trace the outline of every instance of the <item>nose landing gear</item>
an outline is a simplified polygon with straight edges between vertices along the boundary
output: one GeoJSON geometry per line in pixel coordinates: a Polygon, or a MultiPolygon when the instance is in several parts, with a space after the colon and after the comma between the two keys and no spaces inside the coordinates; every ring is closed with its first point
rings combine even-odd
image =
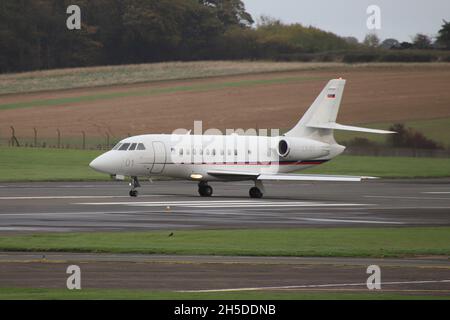
{"type": "Polygon", "coordinates": [[[131,181],[129,185],[131,186],[131,190],[129,192],[130,197],[137,197],[138,195],[138,190],[137,192],[136,188],[141,187],[141,186],[137,177],[131,177],[131,181]]]}
{"type": "Polygon", "coordinates": [[[212,196],[213,192],[213,190],[211,186],[209,186],[207,182],[203,181],[198,183],[198,191],[200,195],[200,196],[204,197],[208,197],[212,196]]]}

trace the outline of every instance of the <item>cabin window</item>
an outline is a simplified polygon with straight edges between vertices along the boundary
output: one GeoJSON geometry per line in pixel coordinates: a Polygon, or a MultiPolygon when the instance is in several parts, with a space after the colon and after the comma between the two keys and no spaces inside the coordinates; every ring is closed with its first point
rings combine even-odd
{"type": "Polygon", "coordinates": [[[190,155],[190,150],[188,149],[186,149],[186,155],[190,155]]]}
{"type": "Polygon", "coordinates": [[[238,151],[236,148],[234,151],[234,155],[237,156],[238,155],[238,151]]]}
{"type": "Polygon", "coordinates": [[[215,156],[216,154],[216,150],[214,149],[212,149],[212,155],[215,156]]]}
{"type": "Polygon", "coordinates": [[[137,146],[137,149],[135,150],[146,150],[145,145],[143,143],[139,143],[137,146]]]}
{"type": "Polygon", "coordinates": [[[199,155],[203,155],[203,149],[199,149],[199,155]]]}
{"type": "Polygon", "coordinates": [[[112,150],[116,150],[119,149],[120,145],[121,147],[121,143],[117,143],[119,144],[116,144],[112,150]]]}
{"type": "Polygon", "coordinates": [[[228,150],[228,155],[231,156],[231,150],[228,150]]]}
{"type": "Polygon", "coordinates": [[[171,153],[175,153],[175,148],[172,147],[171,149],[171,153]]]}
{"type": "Polygon", "coordinates": [[[248,150],[248,154],[251,155],[251,150],[248,150]]]}
{"type": "Polygon", "coordinates": [[[132,151],[136,149],[137,143],[132,143],[128,150],[128,151],[132,151]]]}
{"type": "Polygon", "coordinates": [[[127,150],[130,145],[130,143],[126,143],[122,144],[122,145],[119,149],[120,151],[124,151],[127,150]]]}
{"type": "Polygon", "coordinates": [[[206,155],[210,155],[210,152],[208,148],[206,151],[206,155]]]}
{"type": "Polygon", "coordinates": [[[222,148],[220,151],[220,155],[224,156],[222,155],[224,155],[224,150],[222,148]]]}
{"type": "Polygon", "coordinates": [[[184,149],[180,148],[179,153],[179,155],[183,155],[183,150],[184,149]]]}

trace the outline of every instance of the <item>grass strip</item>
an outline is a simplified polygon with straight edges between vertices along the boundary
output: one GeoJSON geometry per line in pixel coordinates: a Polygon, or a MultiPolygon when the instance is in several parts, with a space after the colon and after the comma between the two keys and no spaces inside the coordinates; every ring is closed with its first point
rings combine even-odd
{"type": "MultiPolygon", "coordinates": [[[[398,228],[304,228],[280,229],[201,230],[175,231],[173,236],[169,237],[169,231],[135,232],[56,233],[43,233],[19,235],[0,235],[0,250],[7,251],[85,252],[165,254],[200,255],[263,256],[303,256],[326,257],[397,257],[421,255],[450,255],[450,227],[402,227],[398,228]]],[[[176,209],[173,209],[171,215],[176,216],[176,209]]]]}
{"type": "Polygon", "coordinates": [[[34,288],[0,288],[0,300],[76,300],[115,300],[119,299],[130,300],[213,300],[449,300],[450,296],[439,296],[405,295],[396,293],[374,292],[345,293],[339,292],[276,292],[272,291],[268,292],[253,291],[243,292],[199,293],[189,293],[162,291],[128,290],[120,289],[87,289],[77,290],[34,288]]]}

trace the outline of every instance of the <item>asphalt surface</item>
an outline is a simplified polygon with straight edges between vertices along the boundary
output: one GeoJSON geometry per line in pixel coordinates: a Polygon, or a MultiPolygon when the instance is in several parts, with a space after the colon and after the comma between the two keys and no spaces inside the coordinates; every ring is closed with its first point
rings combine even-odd
{"type": "MultiPolygon", "coordinates": [[[[137,199],[127,197],[128,187],[124,182],[78,183],[0,183],[0,235],[29,232],[164,230],[212,228],[320,227],[377,226],[450,226],[450,179],[431,180],[381,180],[358,183],[266,183],[266,194],[262,200],[248,199],[249,183],[213,183],[214,197],[206,199],[198,197],[196,184],[182,181],[165,181],[145,183],[137,199]]],[[[265,291],[293,291],[368,292],[366,282],[368,275],[366,271],[369,265],[379,265],[382,272],[382,291],[416,295],[450,295],[450,261],[448,257],[430,257],[399,259],[309,258],[269,257],[228,257],[47,253],[0,253],[0,287],[65,288],[67,277],[66,268],[74,263],[82,269],[82,288],[116,288],[157,290],[207,292],[260,290],[265,291]]]]}
{"type": "Polygon", "coordinates": [[[13,183],[0,183],[0,232],[39,232],[161,230],[213,228],[316,227],[337,227],[360,226],[368,227],[387,226],[450,226],[450,179],[431,180],[380,180],[357,183],[296,183],[274,182],[265,184],[266,193],[263,199],[249,199],[248,190],[253,184],[244,182],[211,183],[215,194],[210,198],[198,197],[196,183],[181,181],[162,181],[143,184],[138,198],[129,198],[127,182],[13,183]]]}
{"type": "Polygon", "coordinates": [[[379,259],[256,257],[179,256],[96,254],[45,253],[0,253],[0,287],[66,288],[67,266],[75,264],[80,267],[82,288],[110,288],[196,292],[286,291],[369,292],[366,282],[368,277],[367,270],[368,265],[379,265],[381,272],[381,290],[376,292],[391,292],[410,295],[450,296],[450,261],[445,257],[406,259],[379,259]]]}

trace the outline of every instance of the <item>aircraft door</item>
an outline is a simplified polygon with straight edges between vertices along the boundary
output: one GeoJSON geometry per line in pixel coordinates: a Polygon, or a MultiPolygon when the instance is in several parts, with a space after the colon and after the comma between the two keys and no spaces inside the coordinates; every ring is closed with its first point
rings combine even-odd
{"type": "Polygon", "coordinates": [[[165,146],[163,142],[155,141],[152,143],[154,154],[154,163],[152,168],[150,172],[154,174],[158,174],[162,173],[163,170],[166,162],[166,153],[165,146]]]}

